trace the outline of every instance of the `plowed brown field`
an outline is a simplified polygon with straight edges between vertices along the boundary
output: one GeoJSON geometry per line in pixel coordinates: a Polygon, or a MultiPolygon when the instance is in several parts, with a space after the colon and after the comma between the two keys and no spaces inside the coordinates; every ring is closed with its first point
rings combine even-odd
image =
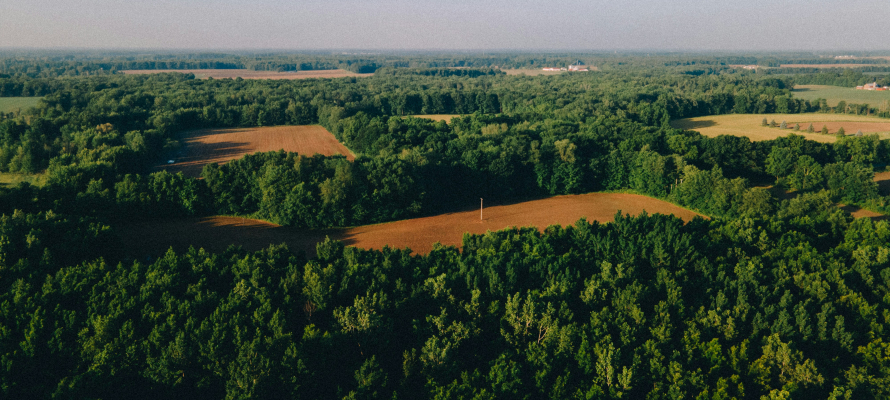
{"type": "Polygon", "coordinates": [[[172,73],[193,73],[197,79],[203,79],[211,78],[218,79],[234,78],[251,79],[298,79],[321,78],[365,77],[373,76],[373,74],[361,74],[340,69],[332,70],[298,71],[292,72],[258,71],[243,69],[191,69],[175,70],[167,69],[165,70],[122,70],[121,73],[134,75],[143,74],[172,73]]]}
{"type": "Polygon", "coordinates": [[[619,210],[624,214],[637,215],[643,212],[671,214],[688,221],[699,214],[660,200],[633,194],[591,193],[582,195],[560,196],[514,204],[493,206],[484,209],[482,221],[478,209],[474,210],[358,227],[315,231],[283,227],[263,221],[232,217],[212,217],[143,222],[119,227],[123,242],[132,244],[131,253],[160,254],[172,247],[181,251],[192,245],[219,252],[232,244],[240,245],[249,250],[258,250],[273,244],[286,243],[293,250],[304,249],[310,257],[315,255],[315,244],[328,236],[351,246],[379,249],[387,245],[396,248],[410,248],[419,255],[428,253],[436,241],[445,245],[460,246],[464,232],[480,234],[516,226],[535,226],[542,229],[550,225],[569,225],[584,217],[589,221],[610,222],[619,210]]]}
{"type": "Polygon", "coordinates": [[[164,169],[174,173],[182,171],[186,176],[199,177],[204,165],[212,163],[224,163],[251,153],[283,150],[308,155],[320,154],[329,156],[336,154],[344,155],[351,161],[355,156],[322,126],[282,126],[275,127],[227,129],[212,129],[195,131],[188,134],[184,140],[184,148],[179,156],[172,159],[176,162],[169,165],[165,159],[164,164],[158,165],[155,169],[164,169]]]}

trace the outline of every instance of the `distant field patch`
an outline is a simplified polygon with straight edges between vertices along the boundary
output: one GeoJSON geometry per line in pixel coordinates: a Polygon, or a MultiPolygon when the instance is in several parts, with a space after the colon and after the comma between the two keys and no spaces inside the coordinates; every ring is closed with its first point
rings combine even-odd
{"type": "Polygon", "coordinates": [[[19,110],[23,111],[29,108],[37,106],[41,97],[0,97],[0,112],[10,113],[19,110]]]}
{"type": "Polygon", "coordinates": [[[340,69],[332,70],[298,71],[292,72],[258,71],[243,69],[197,69],[175,70],[166,69],[168,70],[122,70],[121,73],[134,75],[145,74],[170,73],[193,73],[197,79],[203,79],[211,78],[218,79],[234,78],[253,79],[298,79],[321,78],[365,77],[373,76],[373,74],[360,74],[340,69]]]}
{"type": "Polygon", "coordinates": [[[450,122],[454,118],[458,118],[462,116],[460,115],[437,114],[432,115],[411,115],[411,117],[425,119],[429,119],[435,121],[441,121],[450,122]]]}
{"type": "Polygon", "coordinates": [[[328,156],[342,154],[352,161],[355,157],[352,152],[336,140],[334,136],[321,126],[312,125],[310,126],[287,126],[273,127],[199,130],[187,133],[183,141],[184,146],[180,153],[172,158],[175,163],[169,164],[167,159],[155,169],[165,169],[173,173],[182,171],[186,176],[199,177],[204,164],[216,163],[221,164],[253,153],[283,150],[309,156],[320,154],[328,156]]]}
{"type": "Polygon", "coordinates": [[[852,88],[822,85],[796,85],[792,91],[793,95],[798,98],[811,101],[821,98],[826,100],[829,106],[835,107],[840,101],[844,101],[848,103],[867,104],[873,107],[881,108],[883,106],[890,110],[890,91],[879,91],[859,90],[852,88]]]}
{"type": "Polygon", "coordinates": [[[835,133],[842,126],[848,136],[854,134],[860,129],[865,134],[877,133],[882,139],[890,138],[890,120],[881,118],[840,114],[734,114],[691,118],[671,121],[671,126],[678,129],[691,130],[697,131],[708,137],[716,137],[722,135],[742,136],[747,137],[754,141],[770,140],[792,134],[802,135],[808,139],[820,142],[829,143],[836,141],[835,133]],[[796,124],[800,124],[801,130],[771,128],[762,126],[763,117],[778,124],[784,120],[789,128],[793,128],[796,124]],[[805,132],[810,123],[819,132],[824,125],[829,129],[829,135],[823,135],[819,133],[809,133],[805,132]]]}
{"type": "Polygon", "coordinates": [[[24,182],[37,186],[42,186],[44,174],[28,174],[10,173],[6,172],[4,173],[0,173],[0,187],[12,187],[24,182]]]}
{"type": "Polygon", "coordinates": [[[883,66],[888,66],[885,64],[874,64],[852,63],[845,63],[843,64],[781,64],[780,67],[783,68],[853,68],[860,67],[883,66]]]}
{"type": "Polygon", "coordinates": [[[503,71],[508,75],[518,75],[537,76],[546,75],[546,76],[563,74],[568,72],[566,71],[545,71],[541,69],[504,69],[503,71]]]}
{"type": "Polygon", "coordinates": [[[506,205],[499,205],[485,208],[482,221],[478,209],[380,224],[348,228],[320,230],[316,231],[283,227],[263,221],[231,217],[192,218],[141,222],[119,227],[124,243],[132,243],[135,250],[147,254],[161,254],[171,246],[178,250],[186,249],[191,245],[219,252],[234,243],[250,250],[258,250],[273,244],[286,243],[293,250],[303,249],[312,257],[315,252],[315,244],[327,237],[343,241],[346,245],[364,248],[380,249],[386,245],[396,248],[410,247],[416,253],[425,254],[432,250],[432,246],[436,241],[445,245],[460,246],[464,232],[480,234],[516,226],[535,226],[542,230],[550,225],[571,225],[583,216],[589,221],[611,222],[619,209],[623,214],[638,215],[642,212],[672,214],[687,221],[699,214],[660,200],[640,195],[613,193],[589,193],[591,194],[560,196],[506,205]]]}

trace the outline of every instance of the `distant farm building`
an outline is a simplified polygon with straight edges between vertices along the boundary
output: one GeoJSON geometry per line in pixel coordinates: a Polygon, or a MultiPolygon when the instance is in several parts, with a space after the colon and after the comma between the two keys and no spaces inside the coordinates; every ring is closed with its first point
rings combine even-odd
{"type": "Polygon", "coordinates": [[[546,71],[561,71],[584,72],[588,72],[589,69],[582,61],[578,60],[575,64],[569,65],[566,69],[566,67],[559,68],[555,67],[546,67],[541,70],[546,71]]]}
{"type": "Polygon", "coordinates": [[[861,90],[866,90],[885,91],[890,90],[890,87],[884,86],[885,87],[878,86],[876,82],[874,82],[874,83],[862,85],[863,86],[857,86],[856,89],[861,90]]]}

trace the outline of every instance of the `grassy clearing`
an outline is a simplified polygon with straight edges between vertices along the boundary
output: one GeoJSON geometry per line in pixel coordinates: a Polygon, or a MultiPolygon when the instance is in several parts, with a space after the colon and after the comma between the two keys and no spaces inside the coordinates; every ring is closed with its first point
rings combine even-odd
{"type": "Polygon", "coordinates": [[[678,129],[693,130],[709,137],[716,137],[722,135],[742,136],[747,137],[754,141],[770,140],[792,134],[802,135],[808,139],[820,142],[829,143],[836,141],[835,133],[842,126],[848,136],[854,134],[860,129],[865,134],[877,134],[883,139],[890,138],[890,120],[881,118],[840,114],[812,114],[735,114],[703,117],[675,120],[671,122],[671,126],[678,129]],[[796,124],[800,124],[802,130],[798,131],[791,129],[783,130],[776,128],[762,126],[763,117],[778,124],[785,120],[789,128],[793,128],[796,124]],[[824,135],[817,133],[807,133],[806,128],[812,123],[818,133],[823,126],[828,127],[829,135],[824,135]]]}
{"type": "Polygon", "coordinates": [[[883,106],[890,109],[890,91],[876,91],[858,90],[854,88],[820,85],[797,85],[792,92],[795,97],[806,100],[813,101],[820,98],[825,99],[830,106],[835,106],[842,100],[848,103],[865,104],[880,108],[883,106]]]}
{"type": "Polygon", "coordinates": [[[14,112],[21,109],[23,111],[29,108],[36,106],[42,97],[0,97],[0,112],[14,112]]]}
{"type": "Polygon", "coordinates": [[[450,122],[454,118],[458,118],[462,116],[462,115],[437,114],[433,115],[412,115],[410,116],[416,118],[429,119],[435,121],[441,121],[450,122]]]}
{"type": "Polygon", "coordinates": [[[26,182],[32,185],[39,186],[43,186],[43,174],[30,174],[8,173],[0,173],[0,187],[12,187],[18,185],[19,183],[26,182]]]}

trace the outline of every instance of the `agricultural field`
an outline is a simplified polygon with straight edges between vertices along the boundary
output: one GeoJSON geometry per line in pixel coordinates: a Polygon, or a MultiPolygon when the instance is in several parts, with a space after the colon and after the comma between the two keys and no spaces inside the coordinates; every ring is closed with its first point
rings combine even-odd
{"type": "Polygon", "coordinates": [[[23,111],[29,108],[36,106],[42,97],[0,97],[0,112],[14,112],[21,109],[23,111]]]}
{"type": "Polygon", "coordinates": [[[890,91],[877,91],[859,90],[852,88],[823,85],[796,85],[792,92],[794,96],[806,100],[813,101],[820,98],[825,99],[830,106],[836,106],[840,101],[844,101],[848,103],[865,104],[880,108],[882,105],[887,108],[890,108],[890,91]]]}
{"type": "Polygon", "coordinates": [[[545,71],[541,69],[504,69],[503,71],[508,75],[516,75],[539,76],[544,76],[557,75],[568,72],[566,71],[545,71]]]}
{"type": "Polygon", "coordinates": [[[334,136],[323,127],[315,125],[308,126],[284,126],[272,127],[198,130],[186,134],[181,151],[172,158],[174,164],[164,160],[155,169],[163,169],[174,173],[181,172],[190,177],[199,177],[204,165],[215,163],[221,164],[253,153],[282,150],[308,155],[320,154],[328,156],[337,154],[344,155],[350,160],[356,158],[352,152],[336,140],[334,136]]]}
{"type": "Polygon", "coordinates": [[[830,143],[836,141],[835,134],[842,126],[848,136],[854,134],[860,129],[865,134],[877,134],[883,139],[890,138],[890,120],[873,117],[839,114],[811,114],[735,114],[690,118],[671,121],[671,126],[678,129],[693,130],[709,137],[716,137],[722,135],[742,136],[747,137],[754,141],[770,140],[791,134],[803,135],[808,139],[825,143],[830,143]],[[798,131],[791,129],[783,130],[776,128],[762,126],[763,118],[780,123],[784,120],[789,128],[793,128],[796,124],[800,124],[802,130],[798,131]],[[817,133],[807,133],[806,128],[812,123],[817,133]],[[829,136],[818,133],[824,125],[828,128],[829,136]]]}
{"type": "Polygon", "coordinates": [[[43,186],[43,174],[24,174],[3,172],[5,173],[0,173],[0,187],[12,187],[24,182],[32,185],[39,186],[43,186]]]}
{"type": "Polygon", "coordinates": [[[852,63],[846,63],[842,64],[781,64],[779,68],[851,68],[862,67],[881,66],[885,66],[882,64],[874,64],[852,63]]]}
{"type": "Polygon", "coordinates": [[[200,69],[168,70],[123,70],[122,73],[135,75],[144,74],[171,73],[193,73],[197,79],[203,79],[211,78],[218,79],[234,78],[253,79],[299,79],[322,78],[362,77],[373,76],[373,74],[361,74],[341,69],[333,70],[298,71],[292,72],[262,71],[257,71],[245,69],[200,69]]]}
{"type": "Polygon", "coordinates": [[[410,116],[416,118],[429,119],[435,121],[441,121],[450,122],[454,118],[462,117],[461,115],[445,114],[435,114],[431,115],[412,115],[410,116]]]}
{"type": "Polygon", "coordinates": [[[181,251],[192,245],[214,251],[221,251],[234,243],[250,250],[260,250],[272,244],[286,243],[293,250],[305,250],[309,256],[314,256],[316,244],[327,236],[355,247],[380,249],[387,245],[396,248],[410,248],[418,254],[427,254],[436,242],[452,246],[460,246],[464,232],[478,234],[513,227],[535,226],[542,230],[551,225],[571,225],[583,217],[590,221],[608,222],[613,220],[617,211],[635,216],[644,212],[671,214],[688,221],[699,214],[664,201],[640,195],[616,193],[591,193],[580,195],[568,195],[505,205],[498,205],[484,208],[481,221],[479,209],[420,218],[350,228],[311,230],[283,227],[263,221],[225,216],[151,221],[129,224],[119,228],[124,243],[136,244],[140,250],[161,254],[170,247],[181,251]]]}

